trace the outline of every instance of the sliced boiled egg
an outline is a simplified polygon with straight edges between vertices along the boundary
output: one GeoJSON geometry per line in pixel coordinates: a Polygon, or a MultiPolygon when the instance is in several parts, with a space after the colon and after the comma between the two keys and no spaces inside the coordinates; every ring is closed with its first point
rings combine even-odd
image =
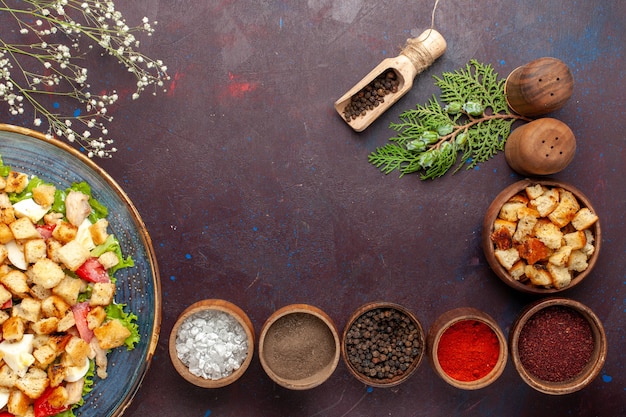
{"type": "Polygon", "coordinates": [[[44,207],[38,204],[31,198],[25,199],[13,204],[13,207],[18,218],[19,217],[27,217],[34,223],[36,223],[43,218],[46,213],[50,210],[50,207],[44,207]]]}
{"type": "Polygon", "coordinates": [[[35,359],[32,354],[34,335],[32,334],[24,334],[23,338],[18,342],[11,342],[6,340],[0,343],[0,351],[3,355],[2,358],[9,367],[21,377],[25,375],[28,369],[35,361],[35,359]]]}
{"type": "Polygon", "coordinates": [[[12,240],[4,244],[7,250],[7,254],[8,258],[12,265],[13,265],[17,268],[22,270],[26,270],[28,266],[27,262],[26,262],[23,250],[23,246],[19,244],[14,240],[12,240]]]}
{"type": "Polygon", "coordinates": [[[78,228],[75,240],[81,244],[81,246],[90,251],[96,246],[92,239],[91,234],[90,228],[92,224],[89,219],[85,219],[78,228]]]}
{"type": "Polygon", "coordinates": [[[89,369],[90,365],[90,360],[87,358],[85,358],[85,362],[83,366],[66,367],[65,381],[70,382],[75,382],[81,380],[87,373],[89,369]]]}

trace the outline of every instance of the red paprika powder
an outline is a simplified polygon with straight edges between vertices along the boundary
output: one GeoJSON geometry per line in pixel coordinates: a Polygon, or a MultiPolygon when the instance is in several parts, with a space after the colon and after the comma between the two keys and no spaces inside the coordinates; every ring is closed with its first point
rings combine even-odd
{"type": "Polygon", "coordinates": [[[465,320],[455,323],[443,332],[440,338],[437,350],[438,362],[446,374],[455,380],[467,382],[477,380],[487,375],[495,366],[499,357],[500,347],[496,334],[487,324],[477,320],[465,320]]]}

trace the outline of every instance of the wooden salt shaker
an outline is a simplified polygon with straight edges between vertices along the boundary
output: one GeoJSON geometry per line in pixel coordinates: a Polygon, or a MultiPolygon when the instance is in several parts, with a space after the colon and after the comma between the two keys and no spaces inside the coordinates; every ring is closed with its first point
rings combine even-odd
{"type": "Polygon", "coordinates": [[[505,158],[510,167],[519,174],[530,176],[540,176],[551,175],[564,169],[573,159],[576,149],[576,142],[574,134],[566,124],[556,119],[550,118],[541,118],[514,129],[507,139],[505,146],[505,158]]]}
{"type": "Polygon", "coordinates": [[[385,59],[352,88],[334,103],[334,107],[340,115],[355,131],[360,132],[366,128],[411,89],[414,78],[428,67],[445,52],[447,45],[442,35],[434,29],[428,29],[416,38],[410,38],[399,56],[385,59]],[[353,120],[346,120],[342,114],[352,97],[358,93],[379,76],[385,73],[390,69],[394,71],[399,81],[398,91],[386,95],[382,103],[353,120]]]}
{"type": "Polygon", "coordinates": [[[518,114],[529,117],[538,117],[562,108],[571,96],[573,91],[573,77],[567,65],[558,59],[550,57],[545,57],[534,60],[523,66],[519,67],[510,73],[505,82],[505,94],[509,107],[518,114]]]}

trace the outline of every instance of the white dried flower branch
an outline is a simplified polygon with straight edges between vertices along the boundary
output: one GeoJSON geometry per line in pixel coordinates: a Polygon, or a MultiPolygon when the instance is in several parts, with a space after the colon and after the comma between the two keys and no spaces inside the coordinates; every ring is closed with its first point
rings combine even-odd
{"type": "Polygon", "coordinates": [[[94,49],[99,49],[102,55],[111,55],[131,73],[136,82],[132,99],[136,99],[149,87],[154,95],[170,79],[167,68],[161,60],[151,58],[138,51],[140,43],[135,34],[143,33],[150,37],[157,22],[151,22],[145,16],[140,25],[129,27],[112,0],[0,0],[0,23],[2,30],[0,37],[0,101],[7,103],[10,114],[16,116],[25,113],[25,104],[30,104],[34,114],[34,125],[38,127],[47,123],[48,134],[62,137],[83,147],[88,156],[109,157],[116,151],[105,124],[112,121],[107,109],[119,100],[117,90],[100,93],[94,93],[88,79],[89,71],[85,65],[89,60],[87,54],[94,49]],[[50,103],[50,98],[75,100],[79,107],[70,114],[65,114],[58,110],[58,102],[50,103]]]}

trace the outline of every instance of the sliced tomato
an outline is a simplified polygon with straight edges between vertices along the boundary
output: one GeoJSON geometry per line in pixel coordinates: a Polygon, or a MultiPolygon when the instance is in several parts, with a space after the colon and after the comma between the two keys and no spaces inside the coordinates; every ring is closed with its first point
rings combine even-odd
{"type": "MultiPolygon", "coordinates": [[[[1,311],[2,310],[7,309],[12,307],[13,306],[13,302],[12,299],[10,299],[0,306],[1,311]]],[[[1,417],[2,417],[1,413],[0,416],[1,417]]]]}
{"type": "Polygon", "coordinates": [[[76,270],[76,274],[81,278],[87,281],[96,283],[97,282],[103,283],[105,282],[107,283],[111,281],[110,277],[107,272],[103,265],[99,262],[98,258],[94,257],[90,257],[76,270]]]}
{"type": "Polygon", "coordinates": [[[45,224],[41,225],[37,225],[36,228],[39,233],[42,237],[42,238],[47,239],[51,237],[56,226],[55,224],[45,224]]]}
{"type": "Polygon", "coordinates": [[[1,412],[0,415],[0,417],[15,417],[14,414],[12,414],[8,412],[1,412]]]}
{"type": "Polygon", "coordinates": [[[76,323],[76,327],[81,338],[89,343],[92,339],[94,335],[93,331],[89,329],[87,321],[87,316],[90,310],[89,302],[82,302],[72,306],[72,310],[74,318],[76,323]]]}
{"type": "Polygon", "coordinates": [[[49,386],[39,398],[35,400],[34,405],[34,413],[35,417],[50,417],[67,410],[71,407],[69,406],[59,407],[55,407],[50,404],[49,399],[54,392],[55,388],[49,386]]]}

